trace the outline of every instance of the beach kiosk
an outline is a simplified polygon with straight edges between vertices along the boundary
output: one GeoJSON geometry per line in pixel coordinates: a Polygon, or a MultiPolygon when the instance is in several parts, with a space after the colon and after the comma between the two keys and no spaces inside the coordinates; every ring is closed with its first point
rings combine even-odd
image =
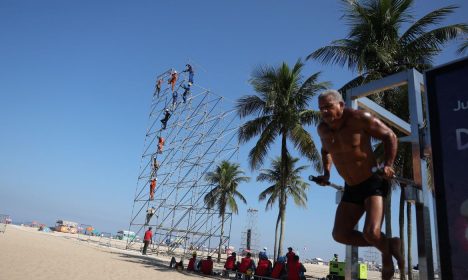
{"type": "Polygon", "coordinates": [[[123,230],[121,230],[117,232],[116,238],[120,240],[132,240],[132,241],[136,239],[136,235],[135,232],[131,231],[123,230]]]}
{"type": "Polygon", "coordinates": [[[57,220],[55,228],[55,231],[60,232],[67,233],[71,233],[75,234],[77,233],[78,223],[64,220],[57,220]]]}

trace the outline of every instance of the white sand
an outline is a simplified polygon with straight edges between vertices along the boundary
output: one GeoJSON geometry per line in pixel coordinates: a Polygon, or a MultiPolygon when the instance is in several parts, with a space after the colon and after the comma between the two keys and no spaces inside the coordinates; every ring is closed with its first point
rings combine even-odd
{"type": "MultiPolygon", "coordinates": [[[[68,234],[52,232],[48,233],[41,232],[33,228],[8,225],[5,234],[0,233],[0,280],[30,279],[49,280],[60,279],[121,280],[136,279],[140,280],[147,279],[172,279],[176,280],[191,279],[211,279],[200,275],[183,272],[178,272],[168,267],[170,256],[142,256],[139,252],[120,249],[125,247],[125,242],[112,239],[112,247],[99,246],[100,237],[91,237],[74,234],[68,234]]],[[[314,277],[325,277],[328,273],[328,266],[320,265],[305,264],[307,270],[306,275],[314,277]]],[[[368,279],[380,279],[380,272],[369,272],[368,279]]],[[[220,269],[223,265],[215,264],[215,269],[220,269]]],[[[187,265],[187,260],[183,263],[187,265]]]]}
{"type": "Polygon", "coordinates": [[[134,252],[97,246],[90,242],[77,240],[77,235],[66,234],[37,232],[38,229],[8,225],[5,233],[0,235],[0,280],[31,279],[81,279],[99,280],[104,279],[120,280],[137,279],[173,279],[178,280],[204,278],[198,275],[192,275],[169,270],[167,261],[160,261],[153,257],[147,257],[134,252]]]}

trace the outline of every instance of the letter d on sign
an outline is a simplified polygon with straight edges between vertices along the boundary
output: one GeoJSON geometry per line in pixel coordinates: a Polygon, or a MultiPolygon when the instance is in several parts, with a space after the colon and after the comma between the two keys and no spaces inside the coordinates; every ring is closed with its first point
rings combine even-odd
{"type": "Polygon", "coordinates": [[[462,128],[458,128],[460,129],[456,129],[457,148],[459,150],[461,150],[468,149],[468,140],[466,143],[462,143],[462,135],[463,133],[467,135],[468,137],[468,129],[462,128]]]}

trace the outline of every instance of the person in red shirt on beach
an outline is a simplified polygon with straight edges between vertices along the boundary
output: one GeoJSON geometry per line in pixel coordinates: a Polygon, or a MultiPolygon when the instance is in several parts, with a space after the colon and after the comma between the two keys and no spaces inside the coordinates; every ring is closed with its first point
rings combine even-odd
{"type": "Polygon", "coordinates": [[[290,263],[288,262],[293,261],[294,256],[297,255],[293,252],[293,248],[292,247],[288,247],[288,253],[286,253],[287,263],[290,263]]]}
{"type": "Polygon", "coordinates": [[[192,256],[193,257],[189,259],[189,262],[187,266],[187,271],[195,271],[196,258],[197,256],[196,252],[193,252],[192,256]]]}
{"type": "Polygon", "coordinates": [[[304,273],[306,270],[302,263],[300,263],[299,258],[299,256],[295,255],[294,255],[293,259],[287,263],[287,268],[288,280],[301,280],[305,279],[304,273]]]}
{"type": "Polygon", "coordinates": [[[226,260],[224,267],[226,270],[235,271],[236,269],[236,254],[234,251],[226,260]]]}
{"type": "Polygon", "coordinates": [[[271,261],[267,258],[267,256],[265,252],[260,252],[259,255],[259,259],[257,267],[255,271],[255,275],[258,276],[269,276],[272,270],[272,265],[271,261]]]}
{"type": "Polygon", "coordinates": [[[152,231],[152,227],[149,227],[147,231],[145,232],[144,237],[144,245],[142,253],[144,255],[146,255],[147,249],[149,244],[152,243],[152,238],[153,234],[152,231]]]}
{"type": "Polygon", "coordinates": [[[207,259],[203,260],[201,264],[201,268],[200,271],[205,275],[212,275],[213,269],[213,262],[211,258],[211,256],[207,256],[207,259]]]}

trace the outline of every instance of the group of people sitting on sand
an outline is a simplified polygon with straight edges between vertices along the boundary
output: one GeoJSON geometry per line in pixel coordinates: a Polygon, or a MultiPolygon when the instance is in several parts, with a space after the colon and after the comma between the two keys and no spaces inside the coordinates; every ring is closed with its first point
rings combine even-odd
{"type": "MultiPolygon", "coordinates": [[[[288,253],[284,256],[280,256],[274,264],[268,259],[266,252],[261,251],[258,255],[259,259],[256,265],[250,252],[246,253],[238,262],[236,253],[234,252],[227,258],[222,272],[216,273],[213,270],[213,261],[210,255],[205,258],[207,259],[197,259],[197,253],[193,252],[192,256],[189,260],[186,271],[198,272],[204,275],[219,275],[228,276],[232,273],[234,273],[238,279],[263,279],[260,277],[269,277],[265,279],[297,280],[301,280],[305,279],[304,273],[306,270],[302,263],[299,260],[299,256],[294,253],[292,248],[288,247],[288,253]]],[[[170,267],[179,270],[184,270],[183,261],[177,262],[174,256],[171,260],[170,267]]]]}

